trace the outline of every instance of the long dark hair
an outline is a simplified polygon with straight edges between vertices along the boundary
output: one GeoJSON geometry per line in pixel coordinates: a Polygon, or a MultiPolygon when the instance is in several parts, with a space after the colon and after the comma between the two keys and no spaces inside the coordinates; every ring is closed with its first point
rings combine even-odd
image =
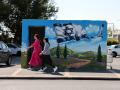
{"type": "Polygon", "coordinates": [[[40,39],[40,38],[39,34],[35,34],[34,36],[38,38],[36,39],[40,39]]]}
{"type": "Polygon", "coordinates": [[[40,38],[39,34],[34,34],[34,36],[38,39],[40,43],[39,43],[42,48],[42,51],[44,47],[43,38],[40,38]]]}
{"type": "Polygon", "coordinates": [[[50,47],[49,39],[48,38],[44,38],[44,39],[49,45],[50,47]]]}

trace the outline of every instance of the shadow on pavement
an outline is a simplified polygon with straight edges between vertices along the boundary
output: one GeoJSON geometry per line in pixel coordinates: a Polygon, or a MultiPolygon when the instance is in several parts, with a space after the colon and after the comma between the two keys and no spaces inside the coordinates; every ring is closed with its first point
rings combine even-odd
{"type": "Polygon", "coordinates": [[[117,73],[120,73],[120,70],[118,69],[111,69],[117,73]]]}
{"type": "Polygon", "coordinates": [[[48,74],[55,75],[64,76],[64,75],[58,72],[53,73],[51,72],[45,72],[42,74],[48,74]]]}
{"type": "Polygon", "coordinates": [[[5,66],[7,65],[0,65],[0,68],[5,68],[14,67],[16,65],[5,66]]]}
{"type": "MultiPolygon", "coordinates": [[[[53,74],[53,69],[48,67],[43,73],[44,74],[59,75],[62,76],[64,75],[58,72],[65,72],[65,70],[61,68],[57,68],[59,69],[54,73],[53,74]]],[[[40,68],[35,68],[33,69],[32,70],[32,71],[39,72],[38,70],[40,70],[40,68]]]]}

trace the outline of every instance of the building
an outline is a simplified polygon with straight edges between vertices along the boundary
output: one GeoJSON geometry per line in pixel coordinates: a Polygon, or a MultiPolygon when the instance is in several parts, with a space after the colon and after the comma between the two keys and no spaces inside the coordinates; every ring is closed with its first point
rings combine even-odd
{"type": "Polygon", "coordinates": [[[120,29],[115,29],[117,30],[113,30],[112,33],[112,37],[115,38],[120,42],[120,29]]]}

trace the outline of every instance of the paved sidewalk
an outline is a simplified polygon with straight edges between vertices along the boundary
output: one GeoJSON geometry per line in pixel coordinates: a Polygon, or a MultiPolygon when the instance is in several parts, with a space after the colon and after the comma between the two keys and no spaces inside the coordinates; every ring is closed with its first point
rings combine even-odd
{"type": "MultiPolygon", "coordinates": [[[[0,76],[1,80],[3,78],[12,78],[10,79],[19,78],[17,79],[21,78],[19,79],[24,78],[45,78],[43,79],[48,78],[46,79],[53,78],[51,79],[57,78],[61,78],[66,79],[64,78],[71,79],[78,79],[76,78],[85,79],[119,79],[120,81],[120,60],[118,59],[120,59],[118,56],[117,58],[113,58],[113,63],[111,64],[113,69],[113,70],[100,71],[94,72],[81,72],[83,71],[77,72],[72,72],[76,70],[74,70],[70,71],[72,70],[59,70],[59,72],[55,73],[51,73],[50,71],[46,72],[32,71],[26,69],[22,69],[19,63],[19,62],[16,65],[16,62],[14,63],[13,64],[11,67],[7,67],[3,65],[3,67],[1,64],[0,72],[0,76]]],[[[18,56],[17,58],[16,56],[15,61],[18,61],[19,61],[18,56]]],[[[108,69],[110,68],[109,66],[108,69]]]]}
{"type": "Polygon", "coordinates": [[[54,73],[48,72],[32,71],[31,70],[23,69],[19,66],[21,65],[18,65],[14,71],[13,73],[4,75],[2,75],[1,73],[0,78],[12,78],[10,79],[14,78],[18,78],[16,79],[23,78],[32,78],[30,79],[35,78],[45,78],[49,79],[54,78],[52,79],[56,78],[61,79],[59,78],[63,79],[61,78],[65,79],[67,78],[70,79],[74,79],[78,78],[83,79],[119,79],[120,81],[120,73],[115,72],[115,70],[108,70],[101,72],[103,71],[99,72],[70,72],[67,70],[64,71],[66,72],[58,72],[54,73]]]}

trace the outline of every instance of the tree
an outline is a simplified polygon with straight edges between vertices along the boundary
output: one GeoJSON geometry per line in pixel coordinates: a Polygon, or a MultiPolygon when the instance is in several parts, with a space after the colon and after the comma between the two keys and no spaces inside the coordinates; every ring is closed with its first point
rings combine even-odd
{"type": "Polygon", "coordinates": [[[64,59],[68,58],[67,57],[68,52],[67,51],[67,45],[65,44],[63,56],[64,56],[64,59]]]}
{"type": "Polygon", "coordinates": [[[21,45],[21,40],[22,24],[22,19],[48,19],[55,15],[58,10],[57,6],[56,8],[54,3],[53,0],[2,0],[1,2],[0,0],[2,7],[3,5],[3,11],[6,11],[1,14],[6,16],[2,17],[0,17],[1,18],[1,22],[4,22],[5,26],[9,28],[10,28],[11,32],[15,34],[14,42],[19,42],[21,45]]]}
{"type": "Polygon", "coordinates": [[[59,42],[56,50],[56,57],[59,58],[60,58],[60,49],[59,42]]]}
{"type": "Polygon", "coordinates": [[[11,6],[7,4],[6,5],[5,0],[0,0],[0,22],[1,22],[9,17],[10,11],[11,13],[10,7],[11,6]]]}
{"type": "Polygon", "coordinates": [[[98,62],[102,62],[102,55],[101,50],[101,46],[99,44],[97,56],[97,60],[98,62]]]}
{"type": "Polygon", "coordinates": [[[8,31],[3,29],[2,27],[3,23],[1,23],[2,22],[6,20],[8,19],[6,18],[8,18],[11,11],[10,9],[10,5],[7,5],[6,2],[2,2],[6,0],[0,0],[0,35],[0,40],[4,40],[2,41],[7,42],[9,41],[8,37],[9,39],[9,32],[8,31]]]}
{"type": "Polygon", "coordinates": [[[2,30],[0,26],[0,42],[2,39],[2,30]]]}
{"type": "Polygon", "coordinates": [[[110,45],[119,44],[119,41],[115,38],[108,38],[107,43],[108,47],[110,45]]]}

